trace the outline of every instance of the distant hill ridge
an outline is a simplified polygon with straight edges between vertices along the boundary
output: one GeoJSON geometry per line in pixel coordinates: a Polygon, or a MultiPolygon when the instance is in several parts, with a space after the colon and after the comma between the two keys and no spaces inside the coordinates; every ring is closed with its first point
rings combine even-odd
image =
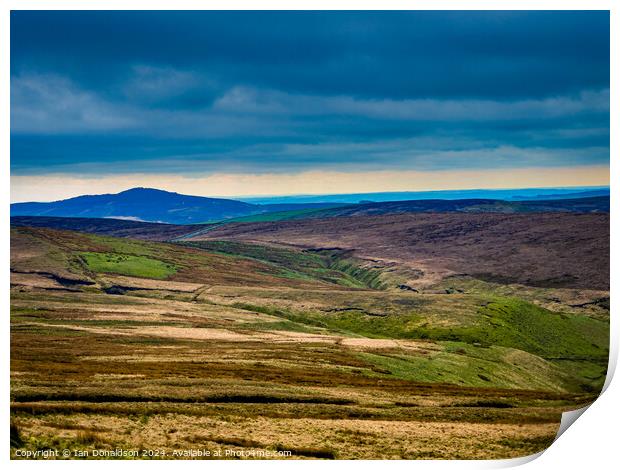
{"type": "Polygon", "coordinates": [[[598,196],[574,199],[543,200],[509,201],[490,199],[436,200],[420,200],[396,201],[373,203],[366,203],[322,210],[311,213],[308,217],[333,217],[390,214],[413,212],[474,212],[478,213],[487,212],[512,213],[533,212],[609,212],[609,196],[598,196]]]}
{"type": "Polygon", "coordinates": [[[287,210],[295,208],[318,208],[333,207],[339,205],[332,203],[292,204],[253,204],[230,199],[186,195],[150,188],[133,188],[116,194],[86,195],[53,202],[32,202],[11,204],[11,216],[35,216],[97,218],[112,218],[124,220],[178,224],[200,223],[269,212],[287,210]]]}
{"type": "Polygon", "coordinates": [[[87,195],[54,202],[39,202],[17,203],[11,205],[11,216],[83,218],[94,219],[117,219],[129,221],[175,224],[193,224],[228,221],[241,222],[375,215],[414,212],[497,212],[508,213],[531,212],[609,212],[609,196],[599,196],[589,197],[510,201],[494,199],[431,199],[377,202],[366,201],[354,204],[322,203],[299,203],[255,204],[229,199],[194,196],[147,188],[134,188],[117,194],[87,195]]]}

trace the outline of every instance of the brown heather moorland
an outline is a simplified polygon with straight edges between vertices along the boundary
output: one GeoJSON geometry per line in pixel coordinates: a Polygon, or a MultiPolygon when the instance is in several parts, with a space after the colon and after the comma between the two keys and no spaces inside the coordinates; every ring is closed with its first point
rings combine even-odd
{"type": "Polygon", "coordinates": [[[343,459],[512,458],[541,451],[552,443],[563,412],[594,401],[606,377],[609,333],[609,219],[607,214],[553,214],[416,214],[224,225],[182,242],[165,243],[42,228],[17,227],[11,230],[11,453],[49,449],[78,451],[136,449],[140,458],[178,458],[189,449],[234,452],[228,458],[255,458],[259,451],[288,452],[291,458],[332,458],[343,459]]]}

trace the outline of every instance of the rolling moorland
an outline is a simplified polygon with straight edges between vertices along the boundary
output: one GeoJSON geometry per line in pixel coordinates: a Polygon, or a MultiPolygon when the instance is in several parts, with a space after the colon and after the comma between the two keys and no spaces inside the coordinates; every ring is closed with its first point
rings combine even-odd
{"type": "Polygon", "coordinates": [[[136,449],[145,458],[176,458],[175,449],[233,450],[233,457],[252,458],[252,450],[287,451],[292,458],[503,458],[523,456],[545,449],[553,440],[563,412],[594,401],[606,378],[609,335],[609,214],[604,201],[579,201],[451,202],[438,211],[436,202],[391,202],[378,211],[375,203],[328,209],[349,212],[328,215],[267,221],[235,220],[203,226],[152,224],[124,220],[12,217],[11,242],[11,453],[19,449],[136,449]]]}
{"type": "Polygon", "coordinates": [[[375,214],[402,212],[436,212],[440,211],[477,212],[547,212],[552,211],[609,212],[609,189],[568,191],[557,194],[562,199],[548,200],[545,190],[513,191],[450,191],[431,193],[436,198],[428,199],[429,194],[419,193],[428,197],[419,200],[414,193],[383,193],[356,195],[324,196],[331,202],[300,202],[296,199],[286,203],[287,198],[266,198],[277,202],[250,203],[237,200],[193,196],[149,188],[135,188],[115,194],[87,195],[54,202],[28,202],[11,204],[11,216],[22,216],[86,218],[107,218],[134,221],[175,224],[201,224],[236,220],[244,222],[375,214]],[[477,194],[501,194],[511,199],[519,197],[531,199],[522,201],[488,197],[480,198],[477,194]],[[400,194],[410,194],[408,198],[396,198],[400,194]],[[460,193],[471,195],[466,197],[453,197],[460,193]],[[451,198],[440,199],[444,193],[451,198]],[[367,198],[380,199],[373,202],[367,198]]]}

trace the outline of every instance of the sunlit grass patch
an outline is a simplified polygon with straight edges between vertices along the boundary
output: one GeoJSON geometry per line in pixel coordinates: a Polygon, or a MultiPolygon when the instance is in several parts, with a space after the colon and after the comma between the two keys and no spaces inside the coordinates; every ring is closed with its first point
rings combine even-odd
{"type": "Polygon", "coordinates": [[[237,328],[250,331],[284,331],[319,334],[324,333],[325,330],[294,322],[293,321],[283,320],[284,321],[262,322],[256,322],[252,323],[248,322],[242,324],[237,328]]]}
{"type": "Polygon", "coordinates": [[[576,365],[569,361],[552,361],[521,350],[496,346],[484,347],[455,342],[441,342],[442,349],[425,355],[394,352],[374,353],[367,352],[359,353],[360,357],[376,367],[370,373],[418,382],[445,383],[464,386],[544,390],[560,392],[592,392],[604,379],[605,368],[589,362],[576,365]],[[585,377],[586,370],[590,375],[585,377]]]}
{"type": "Polygon", "coordinates": [[[175,265],[144,256],[139,256],[111,253],[87,252],[83,252],[79,254],[86,263],[89,269],[95,272],[112,273],[124,275],[157,279],[165,279],[178,271],[175,265]]]}

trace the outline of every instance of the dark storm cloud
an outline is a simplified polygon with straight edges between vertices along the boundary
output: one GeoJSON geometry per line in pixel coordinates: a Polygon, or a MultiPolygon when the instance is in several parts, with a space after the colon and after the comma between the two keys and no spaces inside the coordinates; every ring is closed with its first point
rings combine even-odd
{"type": "Polygon", "coordinates": [[[608,162],[609,128],[609,15],[604,12],[102,12],[12,12],[11,20],[12,169],[20,174],[56,171],[129,172],[132,161],[152,162],[149,171],[264,171],[341,166],[436,168],[555,166],[608,162]]]}

